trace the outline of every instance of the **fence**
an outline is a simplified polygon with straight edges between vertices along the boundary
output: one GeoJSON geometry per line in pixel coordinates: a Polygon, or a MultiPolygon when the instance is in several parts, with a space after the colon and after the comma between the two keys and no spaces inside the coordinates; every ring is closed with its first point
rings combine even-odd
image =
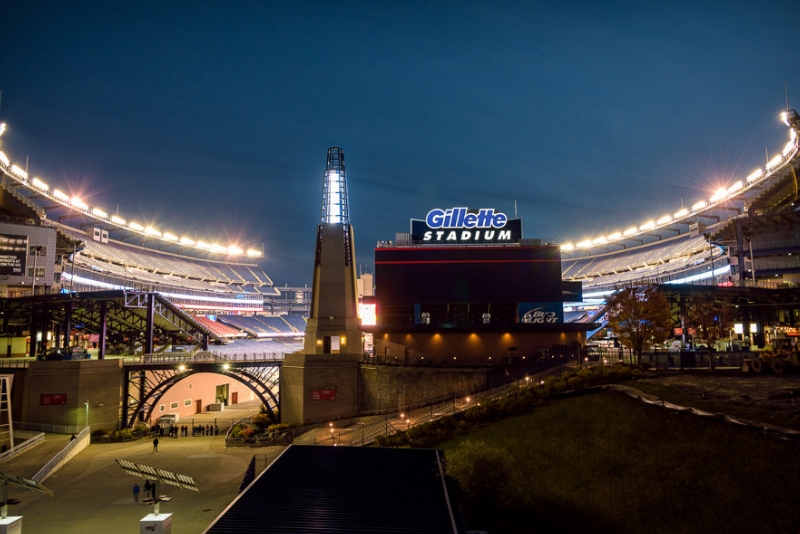
{"type": "Polygon", "coordinates": [[[661,369],[678,369],[709,368],[709,358],[713,358],[715,368],[743,368],[744,360],[756,357],[758,353],[747,351],[714,351],[710,353],[706,350],[694,351],[659,351],[643,352],[638,362],[636,355],[628,348],[612,348],[590,347],[584,357],[584,363],[607,365],[611,365],[619,362],[627,364],[646,364],[661,369]]]}
{"type": "Polygon", "coordinates": [[[83,431],[86,427],[82,425],[58,425],[38,423],[20,422],[15,421],[13,424],[14,429],[28,430],[47,433],[64,434],[76,434],[83,431]]]}

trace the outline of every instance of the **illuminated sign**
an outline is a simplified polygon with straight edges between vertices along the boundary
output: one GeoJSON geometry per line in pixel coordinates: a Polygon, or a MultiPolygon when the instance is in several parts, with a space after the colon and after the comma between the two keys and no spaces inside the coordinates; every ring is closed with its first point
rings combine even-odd
{"type": "Polygon", "coordinates": [[[508,219],[507,215],[496,211],[492,208],[470,209],[463,207],[455,207],[446,209],[432,209],[427,214],[425,220],[411,219],[411,239],[414,244],[458,245],[471,244],[499,244],[518,243],[522,237],[521,219],[508,219]]]}
{"type": "Polygon", "coordinates": [[[459,207],[445,210],[439,209],[434,209],[429,212],[426,217],[426,222],[429,228],[434,229],[455,229],[460,228],[467,229],[480,228],[503,228],[508,220],[506,215],[502,213],[495,213],[493,209],[481,209],[474,213],[470,213],[466,207],[459,207]]]}
{"type": "Polygon", "coordinates": [[[561,303],[542,302],[538,303],[519,303],[519,310],[520,322],[529,324],[559,324],[564,322],[563,315],[563,307],[561,303]]]}

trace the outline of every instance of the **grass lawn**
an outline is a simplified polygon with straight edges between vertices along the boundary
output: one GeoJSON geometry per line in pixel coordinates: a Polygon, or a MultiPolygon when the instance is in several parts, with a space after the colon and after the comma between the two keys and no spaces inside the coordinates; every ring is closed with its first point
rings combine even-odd
{"type": "Polygon", "coordinates": [[[800,445],[724,423],[652,407],[616,393],[606,392],[548,402],[532,409],[529,414],[510,418],[438,445],[453,462],[468,440],[504,450],[511,467],[508,482],[515,497],[495,508],[465,498],[464,510],[468,529],[486,529],[490,534],[552,532],[682,533],[798,533],[800,527],[800,445]]]}

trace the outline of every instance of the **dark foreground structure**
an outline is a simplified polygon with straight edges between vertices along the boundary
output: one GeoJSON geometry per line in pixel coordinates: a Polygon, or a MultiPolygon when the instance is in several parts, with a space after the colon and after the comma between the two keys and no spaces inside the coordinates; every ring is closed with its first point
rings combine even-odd
{"type": "Polygon", "coordinates": [[[301,446],[293,445],[286,449],[206,530],[207,534],[236,534],[341,533],[372,534],[380,532],[425,534],[465,533],[463,525],[444,477],[443,455],[441,451],[430,449],[405,449],[301,446]]]}

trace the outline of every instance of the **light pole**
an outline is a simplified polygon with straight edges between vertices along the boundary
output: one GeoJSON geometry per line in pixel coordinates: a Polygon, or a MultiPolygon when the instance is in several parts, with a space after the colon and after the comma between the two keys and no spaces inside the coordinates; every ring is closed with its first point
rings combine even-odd
{"type": "Polygon", "coordinates": [[[89,413],[89,402],[88,399],[85,403],[85,427],[87,427],[88,429],[89,413]]]}

